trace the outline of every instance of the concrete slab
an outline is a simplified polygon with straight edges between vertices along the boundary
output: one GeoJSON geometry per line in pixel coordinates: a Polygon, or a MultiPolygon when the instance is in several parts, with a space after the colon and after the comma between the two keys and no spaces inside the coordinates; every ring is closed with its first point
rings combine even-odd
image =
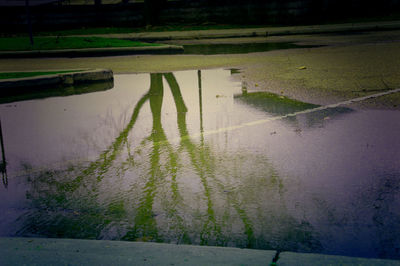
{"type": "Polygon", "coordinates": [[[283,252],[279,254],[279,258],[276,265],[281,266],[289,265],[291,266],[295,265],[298,266],[307,265],[320,266],[339,265],[343,266],[347,265],[372,266],[389,266],[400,265],[400,261],[390,260],[376,259],[360,258],[340,256],[329,255],[319,254],[314,254],[287,252],[283,252]]]}
{"type": "Polygon", "coordinates": [[[269,265],[275,255],[276,251],[242,249],[236,248],[181,245],[153,243],[98,240],[47,239],[41,238],[0,238],[0,265],[110,265],[269,265]]]}
{"type": "Polygon", "coordinates": [[[90,70],[86,70],[74,72],[51,74],[47,75],[40,75],[31,77],[10,79],[4,79],[0,80],[0,89],[29,88],[45,88],[53,86],[66,85],[70,85],[84,83],[90,83],[110,81],[111,83],[113,80],[113,74],[112,70],[108,69],[92,69],[90,70]]]}

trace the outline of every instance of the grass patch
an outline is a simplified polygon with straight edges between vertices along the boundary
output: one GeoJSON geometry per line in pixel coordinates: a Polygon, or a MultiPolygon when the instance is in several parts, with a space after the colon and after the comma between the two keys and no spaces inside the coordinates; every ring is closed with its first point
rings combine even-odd
{"type": "Polygon", "coordinates": [[[81,71],[83,70],[66,70],[64,71],[56,71],[38,72],[12,72],[0,73],[0,80],[3,79],[8,79],[23,78],[36,76],[47,75],[55,74],[68,73],[81,71]]]}
{"type": "Polygon", "coordinates": [[[272,114],[283,115],[314,108],[319,107],[319,105],[316,105],[299,101],[283,96],[267,92],[252,92],[248,93],[244,93],[241,95],[235,95],[235,99],[239,100],[256,108],[272,114]]]}
{"type": "Polygon", "coordinates": [[[32,46],[29,41],[29,38],[25,37],[13,37],[9,38],[0,38],[0,51],[22,51],[45,50],[75,49],[92,48],[102,48],[125,47],[133,47],[156,46],[160,46],[160,44],[145,43],[141,42],[126,40],[117,39],[111,38],[89,37],[38,37],[34,38],[34,45],[32,46]]]}
{"type": "Polygon", "coordinates": [[[202,25],[169,25],[146,27],[139,27],[135,28],[123,27],[111,27],[89,28],[85,28],[66,30],[53,31],[43,32],[34,33],[35,36],[59,36],[82,35],[107,34],[135,33],[148,32],[157,32],[180,31],[203,30],[231,29],[250,28],[258,28],[267,26],[265,25],[219,25],[213,24],[211,25],[207,24],[202,25]]]}
{"type": "MultiPolygon", "coordinates": [[[[146,27],[92,27],[63,30],[50,31],[34,32],[34,36],[60,36],[83,35],[112,34],[134,33],[149,32],[157,32],[180,31],[203,30],[234,29],[259,28],[266,27],[304,26],[309,25],[314,25],[315,23],[306,23],[298,25],[296,24],[263,24],[247,25],[225,24],[215,24],[211,22],[209,23],[206,22],[200,25],[166,25],[146,27]]],[[[386,16],[362,17],[347,19],[338,19],[322,21],[316,23],[322,25],[327,24],[355,23],[370,22],[380,22],[396,20],[400,20],[400,13],[386,16]]],[[[20,33],[7,34],[10,36],[26,36],[25,31],[20,33]]],[[[6,37],[6,33],[0,33],[0,37],[2,35],[6,37]]]]}
{"type": "Polygon", "coordinates": [[[83,28],[77,29],[63,30],[44,32],[39,32],[34,34],[37,36],[63,36],[80,35],[84,35],[105,34],[119,34],[126,33],[139,32],[139,29],[135,29],[126,27],[102,27],[98,28],[83,28]]]}

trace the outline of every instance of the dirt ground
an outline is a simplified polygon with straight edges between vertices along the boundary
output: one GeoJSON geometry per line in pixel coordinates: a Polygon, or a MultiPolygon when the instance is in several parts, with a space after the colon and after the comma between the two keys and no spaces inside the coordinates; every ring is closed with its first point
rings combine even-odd
{"type": "MultiPolygon", "coordinates": [[[[194,69],[225,68],[238,68],[242,71],[234,77],[247,83],[248,90],[264,90],[284,95],[296,99],[317,104],[326,104],[376,93],[400,87],[400,31],[377,31],[377,32],[313,35],[278,36],[273,37],[233,39],[204,40],[192,41],[192,43],[215,43],[285,42],[289,41],[301,44],[312,44],[320,47],[283,50],[257,53],[224,55],[148,55],[78,58],[5,59],[0,59],[0,71],[52,70],[65,69],[94,68],[110,68],[115,73],[161,72],[194,69]]],[[[400,95],[398,93],[364,102],[362,106],[378,108],[400,109],[400,95]]],[[[184,41],[174,41],[178,44],[184,41]]]]}

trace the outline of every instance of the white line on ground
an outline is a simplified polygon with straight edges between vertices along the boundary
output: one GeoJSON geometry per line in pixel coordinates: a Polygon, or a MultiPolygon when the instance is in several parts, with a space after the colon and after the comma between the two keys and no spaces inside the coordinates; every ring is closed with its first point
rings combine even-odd
{"type": "MultiPolygon", "coordinates": [[[[305,114],[337,107],[363,101],[369,99],[371,99],[383,96],[400,92],[400,88],[375,94],[369,95],[348,100],[337,103],[322,106],[305,110],[284,115],[248,122],[239,125],[211,130],[205,132],[192,135],[189,137],[198,137],[202,135],[205,136],[234,130],[244,128],[250,126],[258,125],[290,117],[293,117],[301,114],[305,114]]],[[[176,138],[177,140],[182,138],[176,138]]]]}

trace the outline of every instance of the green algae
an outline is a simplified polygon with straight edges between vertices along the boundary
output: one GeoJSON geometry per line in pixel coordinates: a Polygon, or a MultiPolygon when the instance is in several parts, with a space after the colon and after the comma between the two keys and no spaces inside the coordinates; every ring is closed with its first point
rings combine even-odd
{"type": "Polygon", "coordinates": [[[299,101],[291,99],[287,97],[267,92],[245,92],[240,95],[236,95],[235,99],[261,110],[272,114],[281,115],[289,114],[305,110],[319,107],[319,105],[312,104],[299,101]]]}

